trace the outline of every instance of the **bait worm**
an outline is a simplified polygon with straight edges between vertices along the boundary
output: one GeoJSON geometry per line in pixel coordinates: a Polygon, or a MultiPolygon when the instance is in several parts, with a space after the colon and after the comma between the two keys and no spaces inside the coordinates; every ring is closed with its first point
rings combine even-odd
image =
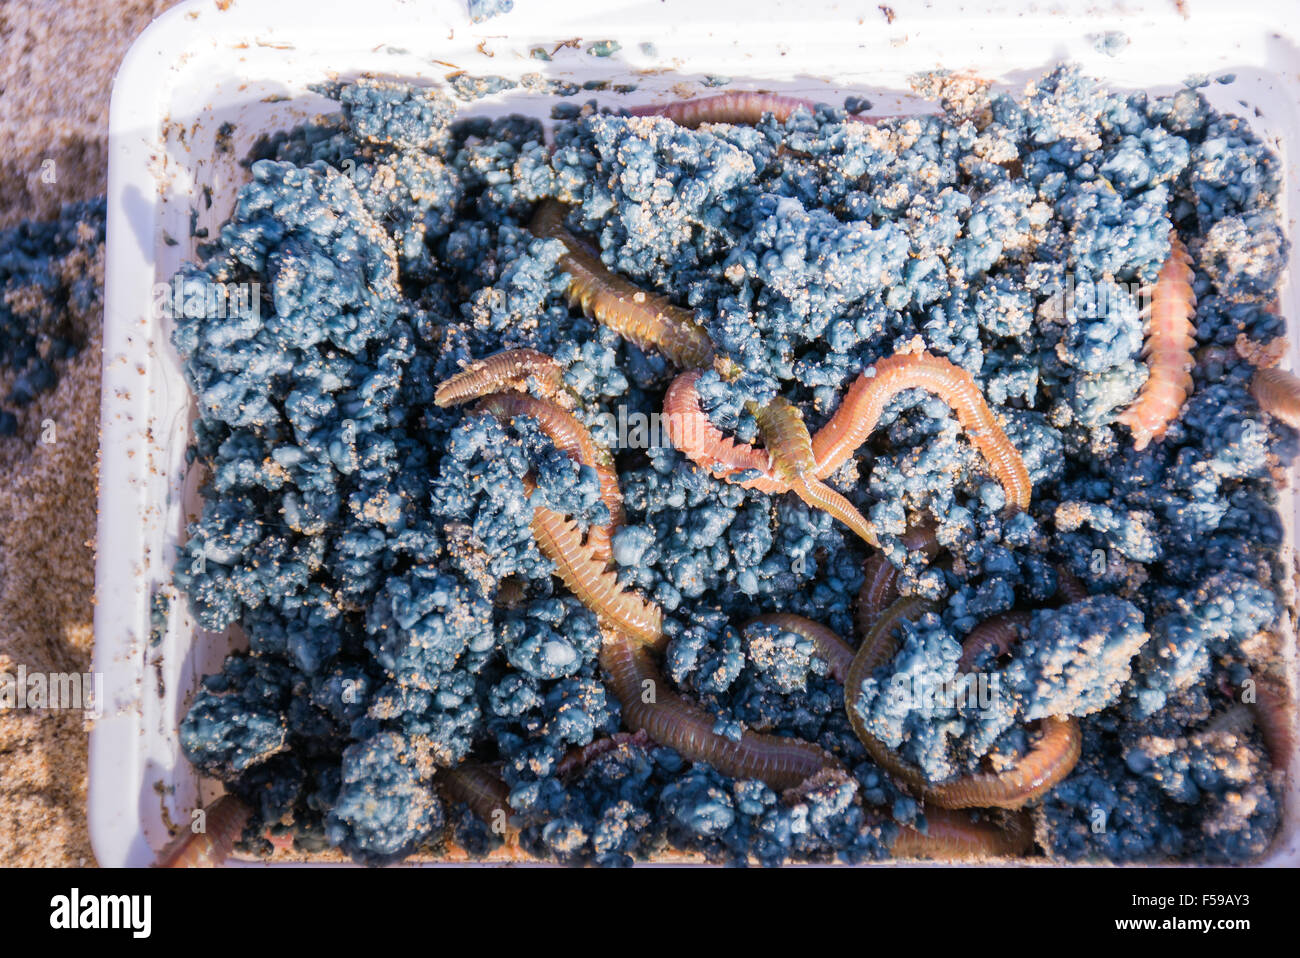
{"type": "Polygon", "coordinates": [[[817,467],[815,477],[824,479],[833,473],[872,433],[889,401],[907,389],[922,388],[939,397],[954,410],[962,427],[987,461],[1006,492],[1009,507],[1022,511],[1028,508],[1032,490],[1028,473],[1022,458],[996,421],[969,372],[940,357],[925,352],[895,355],[877,361],[872,368],[857,377],[834,415],[813,437],[813,448],[817,467]]]}
{"type": "Polygon", "coordinates": [[[822,624],[794,613],[773,613],[756,617],[746,622],[746,628],[752,625],[768,625],[803,637],[815,643],[817,657],[825,660],[830,666],[830,673],[839,683],[844,683],[855,652],[833,630],[822,624]]]}
{"type": "Polygon", "coordinates": [[[1300,378],[1289,372],[1276,368],[1259,368],[1254,373],[1251,381],[1250,390],[1262,410],[1295,428],[1300,428],[1300,378]]]}
{"type": "Polygon", "coordinates": [[[797,409],[780,396],[754,412],[764,436],[765,450],[760,450],[749,444],[738,443],[715,427],[700,406],[696,386],[703,370],[692,370],[678,376],[670,386],[665,398],[664,410],[670,440],[675,448],[716,477],[729,481],[741,472],[748,475],[739,485],[772,495],[792,490],[811,506],[825,511],[845,524],[875,548],[879,545],[873,528],[847,498],[804,471],[812,469],[811,439],[797,409]]]}
{"type": "Polygon", "coordinates": [[[600,619],[615,627],[643,644],[658,645],[663,638],[662,611],[658,605],[644,600],[637,594],[624,590],[618,581],[617,574],[595,555],[592,546],[583,543],[576,522],[541,506],[535,508],[531,526],[540,551],[556,564],[556,573],[573,594],[600,619]]]}
{"type": "Polygon", "coordinates": [[[774,475],[769,454],[750,445],[736,442],[714,426],[700,406],[696,385],[704,370],[695,369],[677,376],[671,384],[665,397],[664,410],[669,438],[675,448],[716,477],[732,481],[730,477],[742,472],[759,474],[740,482],[740,486],[768,493],[784,492],[789,486],[774,475]]]}
{"type": "Polygon", "coordinates": [[[563,406],[571,404],[572,398],[566,390],[563,375],[563,367],[552,357],[533,349],[522,348],[503,351],[473,362],[460,372],[448,378],[437,387],[434,399],[436,405],[445,408],[503,390],[526,392],[528,382],[531,378],[540,386],[545,396],[563,406]]]}
{"type": "Polygon", "coordinates": [[[967,813],[932,807],[924,810],[927,827],[925,834],[914,828],[903,828],[889,848],[893,857],[946,860],[974,860],[992,857],[1024,857],[1033,849],[1032,824],[1023,812],[1010,815],[1005,825],[999,826],[987,821],[972,821],[967,813]]]}
{"type": "Polygon", "coordinates": [[[673,305],[665,296],[645,291],[612,272],[564,226],[565,206],[554,200],[545,200],[536,213],[530,227],[535,236],[560,240],[567,252],[559,261],[559,267],[570,276],[568,295],[571,303],[579,306],[587,316],[617,332],[643,349],[656,349],[677,365],[686,368],[704,367],[712,363],[715,351],[707,333],[690,311],[673,305]]]}
{"type": "Polygon", "coordinates": [[[1157,277],[1149,304],[1144,310],[1146,323],[1144,355],[1148,365],[1148,377],[1135,400],[1116,420],[1131,429],[1135,449],[1141,451],[1152,441],[1161,441],[1171,423],[1176,420],[1193,388],[1192,370],[1194,366],[1196,297],[1191,284],[1194,278],[1190,254],[1172,229],[1170,235],[1171,251],[1157,277]]]}
{"type": "MultiPolygon", "coordinates": [[[[662,116],[683,127],[694,129],[704,124],[721,123],[736,125],[753,125],[759,123],[766,114],[771,114],[777,122],[784,123],[800,106],[812,114],[817,104],[811,100],[777,94],[752,91],[732,91],[725,93],[667,104],[632,107],[628,112],[634,116],[662,116]]],[[[871,123],[886,117],[872,116],[860,116],[849,114],[848,121],[871,123]]]]}
{"type": "Polygon", "coordinates": [[[810,436],[799,409],[783,397],[777,396],[765,405],[752,410],[772,462],[775,475],[811,507],[825,511],[845,524],[874,548],[879,548],[879,541],[872,526],[846,497],[813,477],[816,465],[810,436]]]}
{"type": "Polygon", "coordinates": [[[535,418],[543,432],[554,442],[557,448],[580,463],[591,467],[596,471],[601,491],[601,498],[610,513],[610,522],[603,526],[591,526],[586,541],[593,549],[596,557],[608,563],[611,557],[610,537],[625,522],[625,510],[614,464],[607,450],[597,444],[586,427],[571,414],[549,401],[541,400],[523,393],[497,393],[484,398],[477,408],[506,422],[522,415],[535,418]]]}
{"type": "Polygon", "coordinates": [[[659,675],[647,649],[624,636],[607,634],[600,653],[600,663],[609,676],[611,690],[622,706],[623,722],[630,730],[643,731],[658,744],[673,749],[690,761],[707,763],[728,777],[760,780],[779,792],[796,786],[824,768],[839,765],[833,757],[818,746],[802,740],[744,730],[738,742],[713,731],[717,719],[673,692],[659,675]]]}
{"type": "Polygon", "coordinates": [[[251,813],[250,807],[237,797],[228,793],[217,799],[204,810],[204,831],[196,833],[186,828],[162,853],[155,867],[168,868],[218,867],[225,862],[242,833],[251,813]]]}
{"type": "Polygon", "coordinates": [[[1038,744],[1011,769],[998,773],[975,773],[937,784],[928,781],[921,769],[904,760],[868,732],[855,704],[862,694],[862,683],[877,668],[892,658],[899,645],[894,633],[903,620],[913,618],[932,608],[932,603],[914,596],[897,600],[887,609],[865,637],[851,666],[845,684],[846,711],[852,727],[875,762],[903,786],[929,803],[945,808],[996,807],[1016,809],[1045,794],[1071,771],[1080,757],[1082,740],[1078,724],[1073,718],[1052,717],[1041,720],[1042,736],[1038,744]]]}
{"type": "MultiPolygon", "coordinates": [[[[877,553],[869,558],[864,567],[864,582],[858,594],[855,617],[859,635],[866,635],[877,618],[898,596],[897,583],[899,570],[885,555],[877,553]]],[[[939,547],[934,529],[928,526],[917,526],[907,530],[900,539],[909,553],[919,552],[929,558],[938,555],[939,547]]]]}

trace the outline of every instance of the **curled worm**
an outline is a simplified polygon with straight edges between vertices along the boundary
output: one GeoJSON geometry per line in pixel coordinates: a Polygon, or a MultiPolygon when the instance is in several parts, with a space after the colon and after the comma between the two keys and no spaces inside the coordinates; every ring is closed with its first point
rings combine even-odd
{"type": "Polygon", "coordinates": [[[622,706],[624,724],[635,731],[643,731],[658,744],[672,748],[690,761],[707,763],[728,777],[759,779],[778,791],[792,788],[827,767],[838,765],[837,761],[820,747],[802,740],[744,730],[738,742],[714,732],[715,718],[670,690],[659,675],[647,649],[623,636],[606,634],[600,653],[600,663],[609,676],[611,690],[622,706]]]}
{"type": "Polygon", "coordinates": [[[862,683],[877,668],[892,658],[899,645],[894,633],[903,620],[913,618],[932,608],[931,603],[913,596],[897,600],[886,610],[863,640],[845,681],[845,706],[851,725],[874,761],[903,786],[926,801],[944,808],[992,807],[1019,808],[1046,793],[1071,771],[1080,757],[1082,740],[1077,721],[1072,718],[1049,717],[1041,720],[1042,738],[1013,768],[999,773],[975,773],[937,784],[929,782],[921,769],[904,760],[868,731],[855,705],[862,694],[862,683]]]}
{"type": "Polygon", "coordinates": [[[1135,400],[1116,420],[1131,429],[1135,449],[1142,450],[1152,441],[1160,441],[1171,423],[1177,419],[1193,386],[1191,371],[1194,365],[1196,298],[1191,284],[1194,277],[1190,256],[1175,232],[1170,230],[1171,251],[1157,277],[1146,312],[1146,340],[1144,351],[1148,366],[1148,377],[1135,400]]]}
{"type": "Polygon", "coordinates": [[[771,494],[794,491],[809,505],[828,512],[874,546],[879,545],[872,526],[844,496],[805,472],[812,468],[811,441],[798,410],[780,396],[754,412],[765,438],[766,450],[732,440],[714,426],[700,406],[696,386],[703,370],[693,370],[677,376],[666,394],[664,408],[669,437],[675,448],[717,477],[730,481],[742,473],[748,477],[737,481],[740,486],[771,494]]]}
{"type": "Polygon", "coordinates": [[[1262,410],[1295,428],[1300,428],[1300,378],[1289,372],[1275,368],[1259,368],[1254,372],[1251,382],[1250,390],[1262,410]]]}
{"type": "Polygon", "coordinates": [[[538,384],[547,398],[567,407],[573,400],[566,390],[563,375],[563,367],[552,357],[533,349],[519,348],[500,352],[469,364],[465,369],[441,383],[436,390],[434,400],[439,407],[449,407],[502,390],[525,391],[530,378],[538,384]]]}
{"type": "Polygon", "coordinates": [[[895,355],[877,361],[872,369],[857,376],[834,415],[812,438],[818,478],[825,478],[832,474],[874,430],[888,402],[906,389],[922,388],[937,396],[952,408],[964,430],[987,461],[1006,492],[1009,508],[1023,511],[1029,506],[1032,488],[1023,459],[998,424],[969,372],[940,357],[925,352],[895,355]]]}
{"type": "MultiPolygon", "coordinates": [[[[864,567],[864,582],[858,593],[855,616],[859,635],[866,635],[878,617],[898,596],[897,582],[899,570],[884,554],[876,553],[869,558],[864,567]]],[[[927,526],[917,526],[907,530],[900,539],[909,553],[918,552],[930,558],[938,554],[939,547],[934,528],[927,526]]]]}
{"type": "Polygon", "coordinates": [[[590,544],[584,544],[576,523],[553,511],[540,506],[535,507],[531,527],[540,551],[556,564],[556,573],[575,596],[600,619],[644,644],[657,645],[663,640],[662,611],[659,606],[625,590],[619,583],[615,572],[607,569],[607,563],[597,558],[590,544]]]}
{"type": "Polygon", "coordinates": [[[690,311],[673,305],[666,297],[640,289],[627,280],[613,273],[564,226],[564,206],[555,200],[542,202],[529,227],[537,236],[559,240],[567,249],[558,266],[570,276],[568,295],[571,303],[578,305],[586,315],[644,349],[657,349],[675,364],[687,368],[702,367],[713,363],[714,351],[711,340],[690,311]]]}
{"type": "Polygon", "coordinates": [[[497,393],[484,398],[478,408],[505,422],[519,416],[532,417],[560,451],[596,471],[601,491],[601,498],[610,513],[610,522],[603,526],[591,526],[586,541],[594,551],[595,557],[607,563],[611,557],[610,536],[625,522],[625,511],[614,463],[607,450],[597,444],[586,427],[571,414],[553,403],[522,393],[497,393]]]}
{"type": "MultiPolygon", "coordinates": [[[[891,854],[899,858],[964,859],[1025,855],[1032,846],[1031,829],[1018,815],[1008,828],[991,823],[971,821],[969,815],[937,809],[926,810],[927,832],[923,832],[904,826],[890,847],[891,854]]],[[[854,651],[831,629],[810,619],[790,613],[774,613],[753,618],[745,625],[769,625],[807,638],[815,644],[818,656],[830,663],[832,677],[844,684],[850,681],[850,670],[855,657],[854,651]]],[[[863,660],[867,665],[875,660],[875,655],[863,660]]]]}
{"type": "Polygon", "coordinates": [[[172,868],[215,867],[224,863],[242,833],[251,813],[250,807],[236,796],[227,793],[216,800],[204,810],[204,831],[196,833],[186,829],[161,854],[155,867],[172,868]]]}
{"type": "Polygon", "coordinates": [[[794,613],[773,613],[756,617],[746,622],[746,628],[751,625],[768,625],[806,638],[814,643],[817,655],[829,664],[831,675],[839,682],[844,683],[854,656],[852,648],[827,626],[794,613]]]}
{"type": "Polygon", "coordinates": [[[696,369],[676,376],[665,395],[664,411],[670,440],[675,448],[717,477],[733,481],[730,477],[743,473],[758,473],[738,483],[743,487],[769,493],[784,492],[788,486],[775,475],[769,454],[750,445],[737,442],[724,434],[713,424],[700,406],[696,386],[703,370],[696,369]]]}

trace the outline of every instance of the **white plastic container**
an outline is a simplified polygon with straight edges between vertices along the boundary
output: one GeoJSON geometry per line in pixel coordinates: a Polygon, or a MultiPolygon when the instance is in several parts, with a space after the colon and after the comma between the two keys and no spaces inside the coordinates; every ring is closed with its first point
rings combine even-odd
{"type": "MultiPolygon", "coordinates": [[[[260,133],[285,129],[337,106],[306,89],[310,83],[365,73],[437,83],[456,70],[517,78],[532,71],[567,80],[639,84],[625,102],[637,104],[711,92],[700,83],[706,75],[731,77],[729,89],[764,88],[839,104],[849,92],[868,96],[879,114],[927,108],[905,92],[909,74],[929,69],[969,70],[1013,89],[1065,58],[1116,87],[1169,92],[1190,74],[1236,74],[1236,81],[1204,91],[1218,109],[1247,117],[1285,159],[1287,212],[1300,200],[1300,14],[1265,0],[1189,3],[1186,18],[1167,0],[1107,4],[1058,0],[1050,4],[934,1],[916,10],[896,0],[892,23],[875,1],[820,3],[773,0],[519,0],[513,13],[471,25],[462,0],[369,0],[365,3],[281,0],[190,0],[161,16],[133,45],[116,76],[111,105],[104,360],[94,668],[105,677],[105,710],[91,734],[89,822],[96,857],[105,866],[149,864],[168,837],[167,823],[188,824],[190,810],[216,793],[214,783],[202,783],[180,753],[175,731],[200,677],[217,669],[237,637],[198,630],[181,600],[174,602],[162,640],[151,646],[151,596],[166,586],[185,527],[200,511],[195,478],[183,459],[194,409],[163,319],[153,310],[153,289],[194,253],[189,211],[212,232],[227,218],[246,173],[237,163],[260,133]],[[1101,52],[1098,37],[1119,30],[1129,41],[1114,57],[1101,52]],[[622,48],[605,59],[587,52],[592,42],[615,40],[622,48]],[[234,123],[230,151],[216,152],[218,129],[234,123]],[[537,46],[554,55],[549,63],[529,55],[537,46]],[[211,189],[210,209],[198,186],[211,189]]],[[[555,99],[513,90],[464,107],[480,115],[520,112],[546,118],[555,99]]],[[[1284,830],[1268,863],[1300,862],[1300,792],[1292,774],[1284,830]]],[[[1282,293],[1282,310],[1295,323],[1300,316],[1294,257],[1282,293]]],[[[620,103],[619,96],[602,91],[570,100],[620,103]]],[[[1287,510],[1288,543],[1294,542],[1294,508],[1287,510]]],[[[1300,368],[1293,341],[1290,368],[1300,368]]]]}

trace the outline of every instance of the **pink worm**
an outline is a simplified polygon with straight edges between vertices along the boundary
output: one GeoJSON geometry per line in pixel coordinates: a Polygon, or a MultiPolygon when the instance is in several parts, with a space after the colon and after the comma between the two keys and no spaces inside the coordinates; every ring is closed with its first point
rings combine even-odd
{"type": "Polygon", "coordinates": [[[1191,284],[1194,277],[1190,256],[1175,231],[1170,232],[1171,251],[1157,278],[1147,310],[1146,344],[1144,350],[1149,372],[1147,380],[1136,399],[1116,420],[1132,430],[1135,450],[1142,450],[1152,441],[1161,441],[1171,423],[1176,420],[1193,388],[1192,370],[1194,365],[1196,297],[1191,284]]]}
{"type": "MultiPolygon", "coordinates": [[[[663,116],[684,127],[693,128],[709,123],[725,123],[739,125],[759,124],[765,114],[770,114],[782,124],[801,107],[812,113],[817,103],[808,99],[755,91],[731,91],[724,93],[667,104],[637,106],[628,110],[633,116],[663,116]]],[[[872,123],[884,117],[848,115],[850,121],[872,123]]]]}
{"type": "Polygon", "coordinates": [[[216,867],[224,863],[238,840],[251,813],[249,806],[232,794],[227,793],[216,800],[205,810],[204,822],[205,830],[199,834],[186,829],[161,853],[156,868],[183,868],[216,867]]]}

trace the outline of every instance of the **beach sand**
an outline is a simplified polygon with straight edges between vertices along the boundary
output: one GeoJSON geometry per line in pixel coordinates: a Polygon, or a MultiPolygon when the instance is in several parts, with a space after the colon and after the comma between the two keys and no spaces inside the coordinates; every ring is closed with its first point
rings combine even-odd
{"type": "MultiPolygon", "coordinates": [[[[100,378],[99,312],[70,319],[85,335],[86,346],[75,360],[58,364],[59,384],[20,412],[18,435],[0,439],[0,672],[33,671],[81,672],[90,669],[100,378]]],[[[108,110],[113,74],[132,40],[174,0],[47,0],[0,5],[0,139],[7,147],[0,159],[0,228],[31,219],[53,218],[62,204],[105,193],[108,110]]],[[[86,724],[82,712],[3,708],[0,712],[0,865],[77,865],[94,863],[86,825],[86,724]]],[[[103,250],[94,261],[78,264],[103,282],[103,250]]],[[[0,393],[9,390],[10,378],[0,374],[0,393]]]]}

